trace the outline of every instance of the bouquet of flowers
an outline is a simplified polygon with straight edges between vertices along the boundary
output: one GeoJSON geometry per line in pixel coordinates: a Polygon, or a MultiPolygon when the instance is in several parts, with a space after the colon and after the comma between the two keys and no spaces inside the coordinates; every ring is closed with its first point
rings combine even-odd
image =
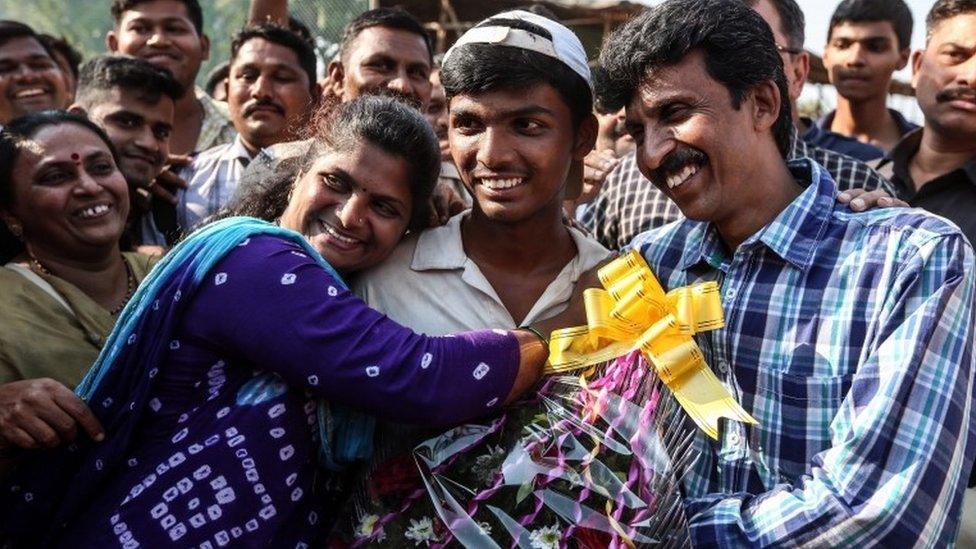
{"type": "Polygon", "coordinates": [[[338,524],[330,546],[517,547],[541,549],[571,546],[588,548],[658,546],[688,546],[687,525],[677,484],[682,473],[692,464],[691,443],[695,427],[640,353],[632,353],[579,375],[551,376],[531,399],[522,401],[488,423],[463,425],[428,439],[407,452],[382,454],[374,461],[366,484],[354,496],[353,512],[338,524]]]}

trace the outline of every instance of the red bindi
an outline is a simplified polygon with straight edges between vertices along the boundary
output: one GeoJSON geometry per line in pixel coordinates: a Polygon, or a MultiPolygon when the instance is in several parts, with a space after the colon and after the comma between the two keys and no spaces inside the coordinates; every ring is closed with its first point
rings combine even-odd
{"type": "Polygon", "coordinates": [[[80,155],[77,153],[73,153],[71,154],[71,158],[75,163],[79,163],[80,161],[80,155]]]}

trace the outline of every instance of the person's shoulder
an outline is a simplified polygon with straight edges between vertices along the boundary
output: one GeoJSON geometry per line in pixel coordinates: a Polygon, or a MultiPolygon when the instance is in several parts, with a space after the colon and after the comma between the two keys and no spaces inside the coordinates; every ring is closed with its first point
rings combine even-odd
{"type": "Polygon", "coordinates": [[[816,145],[807,145],[807,156],[826,169],[835,183],[839,191],[858,189],[870,190],[881,189],[893,195],[893,189],[889,181],[871,165],[877,165],[877,161],[870,164],[848,155],[816,145]]]}
{"type": "Polygon", "coordinates": [[[141,282],[148,274],[155,265],[164,257],[160,255],[153,255],[137,252],[122,252],[123,257],[127,262],[132,270],[137,281],[141,282]]]}
{"type": "Polygon", "coordinates": [[[865,246],[874,246],[882,253],[886,247],[894,246],[901,249],[907,254],[943,242],[948,243],[957,239],[967,241],[960,228],[949,220],[918,208],[893,207],[872,209],[864,212],[854,212],[845,207],[836,207],[833,213],[834,219],[847,225],[846,237],[863,242],[865,246]],[[854,236],[854,231],[863,233],[861,237],[854,236]]]}
{"type": "Polygon", "coordinates": [[[411,268],[420,238],[423,232],[417,232],[405,237],[383,261],[361,272],[356,274],[353,286],[357,289],[362,288],[366,289],[401,281],[413,272],[411,268]]]}

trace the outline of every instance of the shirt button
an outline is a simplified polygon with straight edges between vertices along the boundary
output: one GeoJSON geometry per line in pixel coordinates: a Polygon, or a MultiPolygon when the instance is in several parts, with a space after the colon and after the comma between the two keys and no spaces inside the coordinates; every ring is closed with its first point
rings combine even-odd
{"type": "Polygon", "coordinates": [[[728,362],[724,360],[719,360],[717,366],[720,373],[724,374],[728,373],[730,369],[729,366],[728,362]]]}
{"type": "Polygon", "coordinates": [[[733,447],[738,447],[740,439],[739,435],[736,433],[731,433],[728,440],[730,445],[733,447]]]}
{"type": "Polygon", "coordinates": [[[726,292],[726,297],[730,299],[735,297],[737,291],[733,288],[729,288],[726,292]]]}

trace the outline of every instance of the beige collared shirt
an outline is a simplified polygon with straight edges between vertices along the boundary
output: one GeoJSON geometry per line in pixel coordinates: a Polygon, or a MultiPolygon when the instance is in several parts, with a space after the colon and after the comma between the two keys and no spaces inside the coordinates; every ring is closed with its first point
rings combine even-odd
{"type": "MultiPolygon", "coordinates": [[[[385,262],[359,275],[353,288],[369,305],[385,313],[392,319],[421,333],[441,335],[459,331],[491,328],[512,329],[519,327],[475,262],[465,256],[461,238],[461,221],[469,213],[465,212],[451,218],[445,226],[430,229],[408,238],[398,246],[385,262]]],[[[609,252],[597,242],[576,229],[567,227],[577,248],[577,254],[548,286],[521,324],[525,325],[554,316],[566,308],[575,283],[582,274],[609,256],[609,252]]]]}

